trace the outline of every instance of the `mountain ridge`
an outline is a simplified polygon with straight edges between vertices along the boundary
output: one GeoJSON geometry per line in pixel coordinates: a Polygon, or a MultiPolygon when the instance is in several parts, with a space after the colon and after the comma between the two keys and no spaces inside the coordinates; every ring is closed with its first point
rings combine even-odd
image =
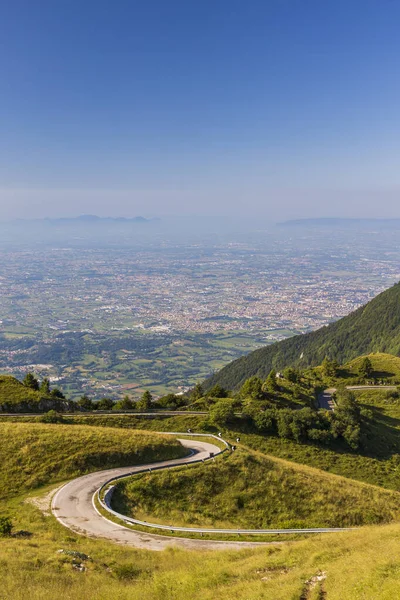
{"type": "Polygon", "coordinates": [[[352,227],[356,226],[360,227],[375,226],[400,228],[400,218],[355,218],[333,217],[321,217],[319,218],[311,218],[291,219],[276,223],[280,227],[342,227],[352,227]]]}
{"type": "Polygon", "coordinates": [[[35,223],[41,223],[49,225],[82,225],[80,224],[88,225],[111,224],[146,224],[160,221],[160,218],[146,218],[142,216],[128,217],[102,217],[90,214],[84,214],[74,217],[63,217],[53,218],[49,217],[34,219],[17,219],[13,221],[14,224],[35,223]]]}

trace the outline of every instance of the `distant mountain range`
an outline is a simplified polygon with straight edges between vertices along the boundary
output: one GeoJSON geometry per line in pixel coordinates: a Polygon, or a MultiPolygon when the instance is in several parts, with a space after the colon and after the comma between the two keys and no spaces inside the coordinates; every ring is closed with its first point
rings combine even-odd
{"type": "Polygon", "coordinates": [[[297,335],[254,351],[232,362],[204,382],[204,386],[206,390],[218,384],[228,389],[236,390],[250,377],[255,375],[265,379],[271,369],[280,370],[288,366],[303,368],[320,365],[325,357],[336,360],[341,364],[364,354],[375,352],[384,352],[400,357],[400,282],[377,296],[368,303],[345,317],[329,325],[310,333],[297,335]]]}
{"type": "Polygon", "coordinates": [[[101,217],[94,215],[81,215],[76,217],[53,218],[33,219],[18,219],[13,222],[18,223],[41,223],[55,226],[72,225],[82,225],[117,224],[144,224],[161,221],[157,218],[145,218],[141,216],[137,216],[132,218],[118,217],[101,217]]]}
{"type": "Polygon", "coordinates": [[[304,218],[306,219],[288,220],[283,222],[279,222],[277,225],[281,227],[362,227],[371,227],[400,228],[400,218],[386,219],[364,218],[304,218]]]}

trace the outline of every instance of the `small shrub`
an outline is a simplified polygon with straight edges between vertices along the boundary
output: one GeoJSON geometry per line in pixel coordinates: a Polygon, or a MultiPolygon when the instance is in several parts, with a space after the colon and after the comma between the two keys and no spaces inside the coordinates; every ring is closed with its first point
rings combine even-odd
{"type": "Polygon", "coordinates": [[[390,390],[385,393],[385,398],[387,402],[397,401],[400,397],[399,391],[397,390],[390,390]]]}
{"type": "Polygon", "coordinates": [[[46,413],[38,418],[39,422],[46,423],[61,423],[65,422],[65,421],[62,415],[58,413],[54,410],[51,410],[46,413]]]}
{"type": "Polygon", "coordinates": [[[12,532],[13,527],[12,522],[10,517],[6,517],[2,516],[4,517],[0,517],[0,536],[10,536],[12,532]]]}
{"type": "Polygon", "coordinates": [[[122,580],[128,580],[135,579],[142,573],[141,569],[132,564],[127,564],[123,565],[118,565],[114,571],[117,579],[122,580]]]}

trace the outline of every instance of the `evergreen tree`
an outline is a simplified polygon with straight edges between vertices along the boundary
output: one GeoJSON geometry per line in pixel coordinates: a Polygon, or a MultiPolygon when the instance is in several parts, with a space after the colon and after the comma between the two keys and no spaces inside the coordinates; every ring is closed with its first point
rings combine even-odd
{"type": "Polygon", "coordinates": [[[299,381],[300,377],[299,373],[296,369],[289,367],[283,370],[283,375],[286,380],[293,383],[297,383],[299,381]]]}
{"type": "Polygon", "coordinates": [[[265,382],[265,386],[266,390],[271,392],[276,391],[278,390],[277,377],[276,371],[275,370],[271,370],[267,377],[265,382]]]}
{"type": "Polygon", "coordinates": [[[94,408],[92,400],[85,394],[77,401],[77,406],[84,410],[90,411],[94,408]]]}
{"type": "Polygon", "coordinates": [[[151,394],[147,389],[143,394],[141,398],[137,403],[136,406],[138,410],[146,411],[150,409],[152,406],[152,401],[153,399],[151,394]]]}
{"type": "Polygon", "coordinates": [[[338,368],[339,366],[337,362],[333,360],[332,361],[325,357],[322,363],[322,372],[323,376],[329,378],[336,377],[337,375],[338,368]]]}
{"type": "Polygon", "coordinates": [[[51,393],[50,386],[50,382],[48,378],[46,376],[42,381],[40,385],[40,392],[46,395],[48,395],[51,393]]]}
{"type": "Polygon", "coordinates": [[[364,378],[366,379],[370,377],[371,377],[373,370],[372,364],[369,358],[365,356],[361,363],[359,370],[359,375],[364,378]]]}
{"type": "Polygon", "coordinates": [[[196,383],[195,387],[191,390],[190,397],[193,401],[200,399],[203,397],[204,397],[204,391],[202,386],[200,383],[196,383]]]}
{"type": "Polygon", "coordinates": [[[264,398],[264,394],[262,388],[263,387],[261,378],[254,376],[246,380],[242,387],[240,391],[240,396],[245,399],[250,398],[255,400],[259,400],[264,398]]]}
{"type": "Polygon", "coordinates": [[[39,389],[39,383],[37,378],[31,373],[27,373],[22,383],[27,387],[36,391],[40,390],[39,389]]]}

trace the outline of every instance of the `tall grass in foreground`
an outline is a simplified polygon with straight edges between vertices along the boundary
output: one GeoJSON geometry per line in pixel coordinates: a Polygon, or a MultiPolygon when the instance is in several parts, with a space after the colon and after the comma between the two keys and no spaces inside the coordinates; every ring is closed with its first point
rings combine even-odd
{"type": "Polygon", "coordinates": [[[208,551],[191,552],[171,549],[160,553],[136,550],[118,546],[103,540],[91,540],[71,533],[49,517],[43,517],[35,507],[24,505],[19,500],[11,504],[18,517],[18,526],[33,532],[32,539],[3,539],[0,544],[1,585],[0,596],[3,600],[110,600],[231,600],[292,600],[324,598],[331,600],[397,600],[400,587],[400,525],[392,525],[371,527],[352,532],[316,536],[303,541],[273,545],[250,550],[208,551]],[[83,560],[64,553],[57,553],[60,549],[77,551],[91,557],[83,560]],[[324,579],[312,590],[310,580],[321,573],[324,579]]]}

